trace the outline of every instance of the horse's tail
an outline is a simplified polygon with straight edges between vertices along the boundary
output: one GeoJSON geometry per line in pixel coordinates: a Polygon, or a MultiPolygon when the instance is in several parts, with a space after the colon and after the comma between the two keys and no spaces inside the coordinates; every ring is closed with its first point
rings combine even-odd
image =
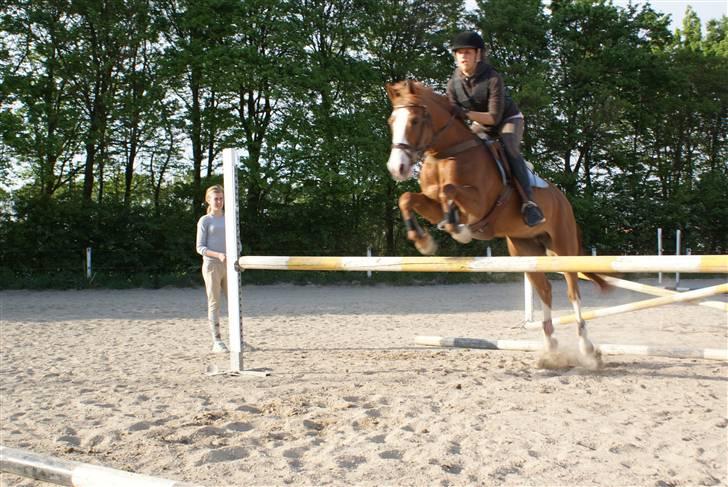
{"type": "MultiPolygon", "coordinates": [[[[596,273],[581,273],[594,283],[599,288],[600,292],[606,292],[611,291],[613,287],[600,275],[596,273]]],[[[586,254],[582,245],[582,232],[580,226],[576,224],[577,233],[580,252],[580,255],[586,255],[586,254]]]]}
{"type": "Polygon", "coordinates": [[[601,292],[607,292],[611,290],[612,286],[604,279],[598,274],[594,273],[581,273],[585,276],[590,280],[596,285],[598,286],[601,292]]]}

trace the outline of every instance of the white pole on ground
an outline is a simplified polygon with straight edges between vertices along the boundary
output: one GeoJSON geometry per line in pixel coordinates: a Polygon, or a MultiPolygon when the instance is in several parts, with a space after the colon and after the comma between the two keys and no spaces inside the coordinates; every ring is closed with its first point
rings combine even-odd
{"type": "MultiPolygon", "coordinates": [[[[602,275],[603,279],[610,284],[617,287],[656,296],[666,296],[678,294],[678,291],[666,289],[662,287],[652,286],[635,282],[606,275],[602,275]]],[[[717,309],[723,311],[728,312],[728,303],[717,301],[701,301],[693,303],[694,304],[717,309]]],[[[580,272],[578,277],[585,280],[591,280],[580,272]]]]}
{"type": "MultiPolygon", "coordinates": [[[[657,231],[657,255],[660,256],[662,255],[662,228],[658,228],[657,231]]],[[[662,284],[662,272],[658,272],[658,284],[662,284]]]]}
{"type": "Polygon", "coordinates": [[[238,154],[235,149],[223,149],[223,163],[225,207],[225,225],[227,284],[227,296],[230,354],[230,366],[231,372],[240,372],[243,368],[243,359],[242,350],[243,336],[241,312],[242,308],[242,294],[241,277],[236,267],[237,261],[241,253],[240,242],[237,173],[238,154]]]}
{"type": "Polygon", "coordinates": [[[597,251],[595,246],[592,246],[591,249],[591,255],[593,256],[597,256],[597,251]]]}
{"type": "MultiPolygon", "coordinates": [[[[676,247],[675,256],[679,256],[681,252],[681,230],[677,228],[676,233],[676,247]]],[[[679,288],[680,274],[679,272],[676,272],[675,277],[675,287],[676,291],[679,288]]]]}
{"type": "Polygon", "coordinates": [[[193,487],[192,484],[120,470],[43,455],[37,454],[27,450],[6,447],[0,445],[0,472],[6,472],[15,475],[54,484],[73,487],[106,486],[143,487],[193,487]]]}
{"type": "MultiPolygon", "coordinates": [[[[581,312],[581,319],[586,320],[609,316],[671,304],[687,302],[701,299],[723,293],[728,293],[728,283],[727,283],[686,292],[676,293],[646,300],[629,303],[621,305],[593,310],[589,310],[581,312]]],[[[577,322],[577,317],[573,314],[552,318],[553,325],[559,325],[577,322]]],[[[523,326],[527,329],[538,329],[542,327],[542,322],[528,322],[523,326]]]]}
{"type": "MultiPolygon", "coordinates": [[[[728,349],[696,349],[681,347],[674,347],[642,345],[596,344],[597,349],[604,355],[635,355],[693,359],[698,358],[723,361],[728,361],[728,349]]],[[[415,336],[415,344],[425,346],[451,348],[449,347],[460,348],[494,350],[529,351],[543,351],[543,343],[539,341],[517,340],[497,340],[457,337],[423,336],[415,336]]]]}

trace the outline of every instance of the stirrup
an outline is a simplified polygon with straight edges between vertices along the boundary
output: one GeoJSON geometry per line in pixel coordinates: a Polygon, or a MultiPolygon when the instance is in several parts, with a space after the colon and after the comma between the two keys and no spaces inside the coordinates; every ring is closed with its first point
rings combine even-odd
{"type": "Polygon", "coordinates": [[[529,200],[522,205],[522,213],[525,224],[530,227],[533,227],[546,222],[546,219],[538,206],[535,202],[529,200]]]}
{"type": "Polygon", "coordinates": [[[521,209],[522,214],[528,208],[539,208],[538,204],[531,200],[529,200],[522,204],[521,209]]]}

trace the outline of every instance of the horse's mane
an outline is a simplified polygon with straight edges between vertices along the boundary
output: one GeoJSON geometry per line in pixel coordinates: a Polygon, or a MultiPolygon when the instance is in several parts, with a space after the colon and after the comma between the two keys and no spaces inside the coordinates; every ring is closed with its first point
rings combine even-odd
{"type": "Polygon", "coordinates": [[[440,105],[444,109],[449,112],[451,109],[451,102],[447,96],[436,92],[429,86],[421,82],[415,81],[415,82],[419,89],[425,92],[427,96],[440,105]]]}
{"type": "MultiPolygon", "coordinates": [[[[433,88],[421,82],[411,79],[397,82],[395,85],[388,85],[388,89],[393,88],[389,93],[392,98],[393,104],[409,104],[416,105],[437,106],[444,112],[452,117],[453,113],[452,103],[447,96],[436,92],[433,88]],[[393,101],[396,97],[397,101],[393,101]]],[[[454,117],[462,123],[462,127],[467,128],[467,126],[461,118],[454,117]]],[[[468,128],[468,133],[471,133],[468,128]]]]}
{"type": "Polygon", "coordinates": [[[416,87],[414,95],[406,95],[406,99],[411,97],[414,101],[418,98],[425,98],[436,103],[447,112],[451,112],[451,103],[447,96],[437,93],[429,86],[419,81],[413,80],[408,80],[416,87]]]}

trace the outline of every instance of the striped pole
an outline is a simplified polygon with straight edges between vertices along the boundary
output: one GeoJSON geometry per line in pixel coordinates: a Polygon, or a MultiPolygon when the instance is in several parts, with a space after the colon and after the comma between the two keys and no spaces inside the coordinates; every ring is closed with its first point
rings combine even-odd
{"type": "MultiPolygon", "coordinates": [[[[225,195],[225,227],[227,286],[226,293],[228,310],[229,348],[229,356],[230,370],[222,374],[254,376],[264,377],[270,375],[270,371],[244,369],[243,346],[244,342],[242,281],[237,264],[237,259],[241,252],[241,248],[237,168],[239,160],[237,151],[233,149],[223,149],[223,167],[225,195]]],[[[215,375],[219,372],[211,372],[210,375],[215,375]]]]}
{"type": "Polygon", "coordinates": [[[143,475],[115,469],[72,461],[64,460],[53,457],[37,454],[30,451],[0,446],[0,471],[10,473],[19,476],[70,487],[194,487],[192,484],[143,475]]]}
{"type": "MultiPolygon", "coordinates": [[[[672,290],[618,278],[610,276],[600,276],[611,285],[624,289],[635,291],[656,296],[669,296],[681,293],[672,290]]],[[[728,312],[728,303],[717,301],[702,301],[694,304],[704,306],[728,312]]],[[[579,277],[586,280],[590,280],[586,276],[579,272],[579,277]]]]}
{"type": "MultiPolygon", "coordinates": [[[[587,320],[619,314],[632,311],[651,308],[664,305],[691,301],[723,293],[728,293],[728,284],[721,284],[692,291],[673,294],[669,295],[612,307],[582,312],[582,319],[587,320]]],[[[553,325],[572,323],[576,322],[576,316],[573,314],[557,317],[552,319],[553,325]]],[[[542,328],[542,322],[536,321],[530,321],[525,324],[525,328],[530,329],[538,329],[542,328]]]]}
{"type": "Polygon", "coordinates": [[[603,273],[648,272],[728,273],[728,255],[678,256],[571,256],[541,257],[331,257],[255,256],[244,256],[239,258],[238,263],[241,270],[250,269],[304,271],[370,271],[393,272],[586,272],[603,273]]]}
{"type": "MultiPolygon", "coordinates": [[[[706,359],[724,361],[728,361],[728,349],[701,349],[666,347],[643,345],[600,344],[595,346],[604,355],[635,355],[693,359],[706,359]]],[[[415,344],[426,346],[451,348],[449,347],[494,350],[523,351],[543,351],[543,342],[518,340],[494,340],[456,337],[422,336],[415,336],[415,344]]]]}

